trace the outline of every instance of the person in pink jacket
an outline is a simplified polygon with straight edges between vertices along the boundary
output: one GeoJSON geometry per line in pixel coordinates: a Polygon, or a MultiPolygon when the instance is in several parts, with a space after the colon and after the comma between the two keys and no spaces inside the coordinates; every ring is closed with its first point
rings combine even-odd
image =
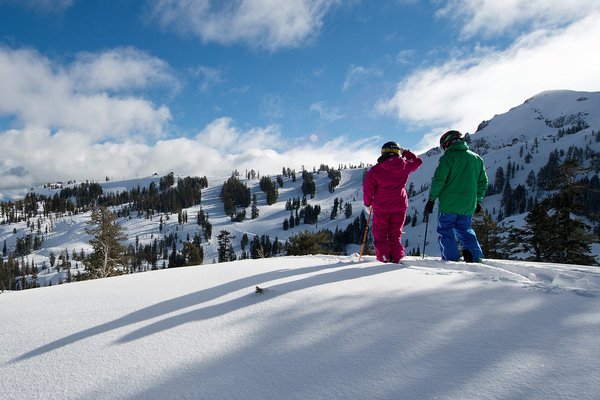
{"type": "Polygon", "coordinates": [[[384,262],[392,262],[397,263],[405,256],[405,251],[401,241],[402,237],[402,229],[404,225],[408,206],[408,197],[405,188],[409,174],[417,170],[422,165],[422,160],[408,150],[402,148],[395,142],[387,142],[382,146],[381,155],[378,159],[378,163],[369,170],[365,177],[363,185],[363,202],[366,207],[372,207],[373,217],[372,231],[374,239],[374,244],[377,260],[384,262]]]}

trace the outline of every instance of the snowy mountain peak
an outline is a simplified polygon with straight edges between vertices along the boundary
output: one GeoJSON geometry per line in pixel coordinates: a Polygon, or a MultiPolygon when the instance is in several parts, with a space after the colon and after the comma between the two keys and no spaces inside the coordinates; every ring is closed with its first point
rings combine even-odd
{"type": "Polygon", "coordinates": [[[590,128],[597,131],[600,127],[600,92],[585,92],[561,90],[543,92],[526,100],[523,104],[513,108],[506,113],[494,116],[491,120],[482,122],[477,132],[473,135],[473,139],[482,138],[493,148],[499,148],[515,141],[522,142],[532,140],[536,137],[545,137],[558,134],[560,129],[566,130],[570,129],[574,130],[590,128]]]}

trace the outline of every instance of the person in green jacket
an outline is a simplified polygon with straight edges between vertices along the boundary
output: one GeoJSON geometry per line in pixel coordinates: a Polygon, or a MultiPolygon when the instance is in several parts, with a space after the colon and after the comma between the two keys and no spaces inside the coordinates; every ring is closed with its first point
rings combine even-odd
{"type": "Polygon", "coordinates": [[[442,259],[457,262],[460,258],[457,240],[461,242],[463,250],[463,257],[466,262],[478,262],[482,260],[483,254],[475,233],[471,225],[473,215],[481,210],[481,202],[487,188],[488,179],[482,158],[470,150],[464,141],[463,136],[459,131],[452,130],[443,134],[440,139],[440,145],[444,153],[440,158],[431,183],[429,198],[424,211],[426,216],[433,212],[435,200],[439,198],[438,217],[438,225],[437,230],[442,259]]]}

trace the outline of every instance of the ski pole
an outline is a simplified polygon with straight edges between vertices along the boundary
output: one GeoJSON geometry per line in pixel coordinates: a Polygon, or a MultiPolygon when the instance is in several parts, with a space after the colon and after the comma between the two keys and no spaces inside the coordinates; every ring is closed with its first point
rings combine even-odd
{"type": "Polygon", "coordinates": [[[359,261],[361,260],[362,256],[366,241],[368,231],[370,223],[372,212],[372,206],[370,206],[369,211],[369,215],[365,229],[363,237],[363,239],[359,256],[359,261]]]}
{"type": "Polygon", "coordinates": [[[426,224],[424,237],[423,252],[422,258],[424,259],[425,257],[425,250],[427,243],[428,224],[429,220],[429,214],[427,214],[425,218],[426,218],[426,224]]]}

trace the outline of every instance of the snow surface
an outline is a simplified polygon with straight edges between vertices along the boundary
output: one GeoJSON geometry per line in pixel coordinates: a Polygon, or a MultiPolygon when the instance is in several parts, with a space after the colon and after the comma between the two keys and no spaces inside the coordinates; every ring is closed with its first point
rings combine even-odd
{"type": "Polygon", "coordinates": [[[406,257],[404,265],[382,264],[369,257],[316,255],[240,261],[164,270],[0,294],[1,345],[0,352],[1,399],[264,399],[599,399],[600,384],[600,269],[593,267],[493,260],[480,264],[443,262],[436,258],[406,257]],[[255,293],[256,285],[268,289],[262,294],[255,293]]]}

